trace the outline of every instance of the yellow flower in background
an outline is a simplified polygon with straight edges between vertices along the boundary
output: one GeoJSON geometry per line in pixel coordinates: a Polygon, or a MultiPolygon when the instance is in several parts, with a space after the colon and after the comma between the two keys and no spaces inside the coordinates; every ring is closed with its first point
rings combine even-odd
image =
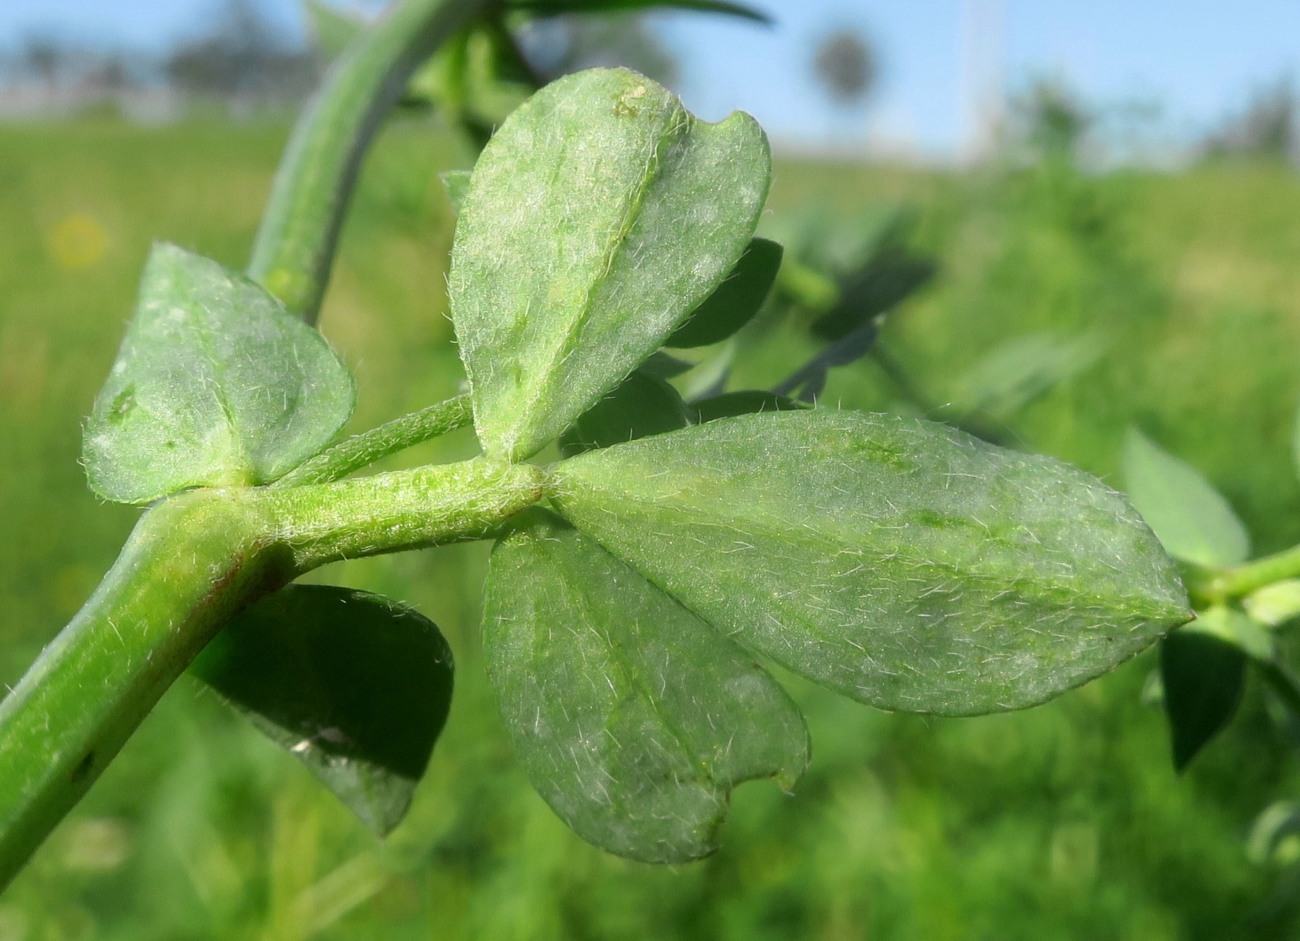
{"type": "Polygon", "coordinates": [[[84,213],[73,213],[60,220],[47,234],[47,247],[52,257],[61,268],[73,270],[88,268],[96,264],[103,258],[107,248],[108,234],[103,225],[96,218],[84,213]]]}

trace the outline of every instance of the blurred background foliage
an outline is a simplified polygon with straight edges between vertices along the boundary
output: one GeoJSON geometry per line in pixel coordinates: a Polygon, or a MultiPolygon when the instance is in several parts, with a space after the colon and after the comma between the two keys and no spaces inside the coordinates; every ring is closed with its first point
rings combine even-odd
{"type": "MultiPolygon", "coordinates": [[[[301,769],[189,680],[180,683],[0,902],[0,941],[47,939],[611,938],[1170,939],[1291,938],[1300,929],[1299,840],[1283,827],[1267,846],[1246,839],[1261,810],[1297,791],[1296,732],[1253,687],[1236,724],[1181,777],[1173,773],[1163,716],[1140,697],[1155,662],[1149,655],[1047,706],[1008,716],[949,721],[878,713],[790,679],[813,730],[814,764],[793,798],[764,783],[740,788],[719,855],[691,867],[659,868],[618,860],[580,842],[550,813],[516,767],[482,675],[477,636],[483,547],[467,546],[350,564],[321,578],[407,599],[442,626],[456,653],[459,677],[450,721],[406,824],[380,845],[301,769]]],[[[764,231],[788,245],[775,301],[726,353],[733,387],[777,385],[831,340],[868,325],[870,337],[824,371],[815,395],[822,406],[896,410],[954,422],[1005,444],[1061,456],[1115,483],[1126,429],[1133,424],[1204,472],[1238,507],[1263,552],[1300,541],[1300,491],[1286,446],[1300,392],[1300,181],[1294,173],[1294,96],[1287,85],[1263,91],[1206,143],[1204,158],[1173,172],[1091,165],[1089,150],[1107,119],[1054,82],[1027,88],[994,155],[973,167],[779,157],[764,231]],[[859,318],[834,319],[845,302],[859,318]]],[[[282,119],[234,122],[223,108],[148,127],[103,108],[60,121],[0,125],[0,202],[6,217],[0,276],[0,548],[0,682],[12,683],[95,586],[137,513],[97,503],[86,491],[78,464],[80,424],[116,350],[150,240],[162,237],[236,266],[243,264],[288,127],[282,119]]],[[[471,163],[471,142],[418,110],[390,124],[366,167],[321,325],[359,377],[356,431],[456,393],[463,378],[445,312],[444,280],[454,218],[436,174],[471,163]]],[[[808,58],[833,97],[868,97],[878,64],[867,41],[833,32],[808,58]]],[[[591,63],[604,47],[598,30],[568,34],[549,68],[591,63]]],[[[404,464],[466,456],[474,445],[467,431],[401,457],[404,464]]]]}

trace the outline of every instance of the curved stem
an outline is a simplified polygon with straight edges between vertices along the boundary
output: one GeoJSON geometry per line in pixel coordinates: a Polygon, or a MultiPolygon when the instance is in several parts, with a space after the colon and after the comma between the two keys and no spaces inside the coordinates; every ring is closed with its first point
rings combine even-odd
{"type": "Polygon", "coordinates": [[[268,206],[255,240],[247,273],[310,323],[316,319],[328,279],[343,216],[364,152],[385,114],[400,97],[411,75],[446,39],[488,6],[490,0],[402,0],[343,54],[331,70],[322,88],[295,128],[274,183],[268,206]]]}
{"type": "Polygon", "coordinates": [[[111,570],[85,606],[0,704],[0,890],[5,887],[47,835],[83,795],[168,688],[233,614],[312,568],[332,561],[480,537],[542,497],[544,472],[534,465],[511,465],[480,458],[456,464],[425,467],[359,479],[276,490],[268,488],[193,491],[167,500],[145,513],[111,570]]]}
{"type": "Polygon", "coordinates": [[[467,393],[399,418],[343,441],[304,463],[274,483],[273,488],[279,488],[324,483],[338,480],[389,455],[467,426],[473,421],[470,398],[467,393]]]}
{"type": "Polygon", "coordinates": [[[275,559],[261,551],[256,534],[266,530],[243,505],[192,494],[169,501],[146,513],[94,595],[0,704],[0,889],[7,885],[32,852],[92,784],[165,691],[232,612],[278,581],[275,559]]]}

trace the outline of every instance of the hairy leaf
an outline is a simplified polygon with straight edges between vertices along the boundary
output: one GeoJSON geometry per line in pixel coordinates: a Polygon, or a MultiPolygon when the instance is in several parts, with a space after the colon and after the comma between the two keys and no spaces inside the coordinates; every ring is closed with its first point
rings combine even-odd
{"type": "Polygon", "coordinates": [[[744,652],[631,569],[552,514],[536,509],[493,550],[486,591],[483,641],[489,674],[504,718],[526,772],[542,796],[580,836],[609,851],[645,861],[677,863],[712,853],[731,789],[741,781],[772,776],[788,789],[808,762],[808,737],[799,711],[772,678],[744,652]]]}
{"type": "Polygon", "coordinates": [[[1164,703],[1171,730],[1173,759],[1176,770],[1182,771],[1203,747],[1230,722],[1240,703],[1244,689],[1247,657],[1241,648],[1217,633],[1199,629],[1199,626],[1176,631],[1163,641],[1160,650],[1160,669],[1164,692],[1164,703]]]}
{"type": "Polygon", "coordinates": [[[1183,587],[1158,542],[1123,498],[1095,479],[1059,461],[997,449],[946,426],[879,415],[817,410],[736,417],[580,455],[552,469],[552,499],[568,519],[736,640],[841,693],[883,708],[958,716],[1034,705],[1115,667],[1190,616],[1183,587]]]}
{"type": "Polygon", "coordinates": [[[569,76],[546,87],[510,116],[485,149],[476,166],[456,233],[450,280],[450,307],[472,391],[477,431],[487,453],[511,459],[527,457],[555,437],[660,346],[684,318],[719,285],[748,245],[766,194],[771,164],[765,137],[754,119],[739,113],[714,126],[696,121],[664,88],[628,70],[592,70],[569,76]]]}
{"type": "Polygon", "coordinates": [[[137,308],[109,377],[97,399],[85,432],[84,459],[91,487],[104,498],[124,503],[145,503],[189,487],[263,484],[278,478],[322,449],[345,423],[355,403],[354,387],[348,372],[318,332],[290,314],[260,286],[217,263],[169,244],[156,245],[145,268],[137,308]]]}
{"type": "Polygon", "coordinates": [[[733,270],[718,287],[667,340],[666,345],[675,348],[688,348],[709,345],[724,340],[746,325],[759,311],[771,290],[780,267],[783,251],[780,244],[756,237],[751,243],[733,270]]]}
{"type": "Polygon", "coordinates": [[[678,392],[662,378],[637,370],[584,414],[560,439],[562,453],[567,456],[685,427],[688,423],[686,408],[678,392]]]}
{"type": "Polygon", "coordinates": [[[382,835],[392,830],[406,813],[416,784],[422,777],[449,710],[453,672],[451,652],[436,626],[418,613],[377,595],[326,586],[290,586],[249,608],[222,631],[190,668],[268,736],[296,756],[367,825],[382,835]]]}
{"type": "Polygon", "coordinates": [[[1232,565],[1246,560],[1250,552],[1249,534],[1225,498],[1193,467],[1161,449],[1136,428],[1131,428],[1126,439],[1123,460],[1126,488],[1133,502],[1171,555],[1189,562],[1209,567],[1232,565]]]}

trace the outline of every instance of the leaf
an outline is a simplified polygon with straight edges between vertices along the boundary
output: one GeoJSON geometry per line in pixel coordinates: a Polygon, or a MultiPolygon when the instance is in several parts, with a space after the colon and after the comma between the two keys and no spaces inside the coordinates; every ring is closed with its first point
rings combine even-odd
{"type": "Polygon", "coordinates": [[[1246,560],[1250,553],[1250,540],[1244,526],[1224,497],[1192,466],[1162,450],[1136,428],[1130,428],[1126,439],[1123,456],[1124,480],[1131,499],[1172,556],[1209,568],[1232,565],[1246,560]]]}
{"type": "Polygon", "coordinates": [[[547,86],[511,115],[484,150],[471,179],[469,194],[457,227],[450,280],[450,302],[460,350],[469,377],[478,433],[487,454],[510,459],[526,458],[554,438],[661,345],[684,318],[718,286],[748,245],[767,191],[771,163],[765,138],[754,119],[739,113],[714,126],[694,120],[668,91],[634,72],[618,69],[580,72],[547,86]]]}
{"type": "Polygon", "coordinates": [[[1246,854],[1250,862],[1257,866],[1273,865],[1281,867],[1294,865],[1294,850],[1287,851],[1286,842],[1300,834],[1300,802],[1290,801],[1277,801],[1267,807],[1256,819],[1246,840],[1246,854]]]}
{"type": "Polygon", "coordinates": [[[882,415],[812,409],[724,419],[574,457],[551,469],[551,499],[565,517],[736,641],[838,692],[886,709],[958,716],[1031,706],[1108,671],[1190,616],[1184,588],[1155,538],[1121,496],[1079,470],[1051,459],[997,449],[946,426],[882,415]]]}
{"type": "Polygon", "coordinates": [[[965,412],[978,412],[996,419],[1005,420],[1057,385],[1089,368],[1100,358],[1103,347],[1093,335],[1063,336],[1053,333],[1037,333],[1013,337],[988,351],[956,381],[954,399],[965,412]]]}
{"type": "Polygon", "coordinates": [[[830,343],[839,340],[868,322],[883,316],[934,278],[938,267],[933,261],[915,256],[902,246],[888,246],[870,258],[858,269],[840,278],[840,291],[838,301],[812,325],[813,335],[830,343]]]}
{"type": "Polygon", "coordinates": [[[746,325],[758,312],[770,292],[780,268],[783,250],[779,244],[765,239],[757,238],[751,241],[744,254],[726,278],[714,291],[669,338],[665,345],[676,348],[689,348],[710,345],[726,339],[746,325]]]}
{"type": "Polygon", "coordinates": [[[377,595],[334,587],[291,585],[240,614],[218,635],[191,667],[191,672],[213,688],[271,739],[295,755],[368,826],[383,836],[392,830],[406,813],[416,784],[422,777],[449,710],[453,673],[451,652],[435,624],[414,611],[377,595]]]}
{"type": "Polygon", "coordinates": [[[103,498],[126,503],[145,503],[190,487],[256,485],[273,481],[321,450],[348,420],[356,397],[349,373],[318,332],[290,314],[260,286],[210,260],[171,245],[155,245],[145,269],[136,310],[108,380],[97,398],[85,431],[84,458],[90,485],[103,498]]]}
{"type": "Polygon", "coordinates": [[[304,5],[314,45],[324,62],[332,62],[338,58],[350,42],[366,30],[368,24],[365,19],[348,13],[322,0],[305,0],[304,5]]]}
{"type": "Polygon", "coordinates": [[[663,379],[637,370],[633,372],[621,385],[598,402],[582,416],[560,439],[562,454],[570,456],[595,448],[600,448],[685,427],[688,423],[685,405],[676,390],[663,379]]]}
{"type": "Polygon", "coordinates": [[[1222,605],[1215,605],[1198,614],[1197,620],[1181,629],[1186,632],[1198,632],[1213,635],[1239,648],[1249,657],[1262,663],[1272,660],[1275,652],[1271,634],[1264,626],[1242,611],[1222,605]]]}
{"type": "Polygon", "coordinates": [[[878,324],[874,321],[868,321],[829,344],[817,353],[806,363],[777,385],[774,390],[779,395],[797,395],[803,402],[812,403],[822,394],[831,368],[853,364],[870,352],[878,337],[878,324]]]}
{"type": "Polygon", "coordinates": [[[774,393],[755,390],[746,390],[722,394],[710,398],[702,399],[692,403],[692,422],[697,424],[740,415],[782,411],[803,410],[809,408],[805,404],[774,393]]]}
{"type": "Polygon", "coordinates": [[[1166,712],[1170,726],[1175,770],[1182,771],[1203,747],[1228,724],[1238,708],[1244,691],[1246,656],[1238,647],[1219,636],[1202,630],[1187,628],[1174,632],[1160,646],[1160,665],[1166,712]]]}
{"type": "Polygon", "coordinates": [[[1300,579],[1286,579],[1260,588],[1243,599],[1243,606],[1252,619],[1268,627],[1276,627],[1300,617],[1300,579]]]}
{"type": "Polygon", "coordinates": [[[448,170],[439,174],[440,179],[443,184],[454,212],[458,214],[463,210],[464,202],[468,191],[471,171],[465,170],[448,170]]]}
{"type": "Polygon", "coordinates": [[[584,839],[619,855],[652,862],[681,862],[712,853],[732,787],[746,780],[773,776],[785,788],[791,787],[808,763],[808,738],[801,714],[777,683],[743,651],[618,560],[552,514],[534,509],[496,546],[491,557],[485,597],[484,646],[488,672],[510,735],[529,779],[558,815],[584,839]]]}
{"type": "Polygon", "coordinates": [[[603,13],[665,8],[707,13],[716,13],[734,16],[764,25],[773,25],[773,19],[765,13],[752,7],[723,0],[507,0],[509,6],[539,16],[549,16],[578,13],[603,13]]]}

